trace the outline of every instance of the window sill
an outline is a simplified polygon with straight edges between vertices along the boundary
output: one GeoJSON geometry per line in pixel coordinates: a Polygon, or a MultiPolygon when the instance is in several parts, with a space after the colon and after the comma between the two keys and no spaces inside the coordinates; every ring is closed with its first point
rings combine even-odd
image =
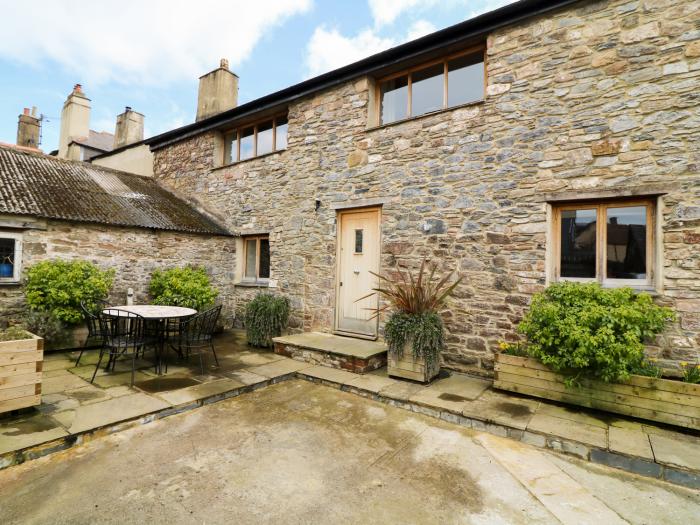
{"type": "Polygon", "coordinates": [[[236,287],[259,288],[269,288],[269,281],[241,281],[233,284],[236,287]]]}
{"type": "MultiPolygon", "coordinates": [[[[652,284],[616,283],[604,282],[600,284],[603,289],[630,288],[635,291],[644,292],[648,293],[653,296],[658,296],[662,295],[656,287],[652,284]]],[[[592,283],[599,283],[594,279],[560,278],[550,283],[553,284],[555,283],[570,282],[587,284],[592,283]]]]}
{"type": "Polygon", "coordinates": [[[214,171],[235,166],[242,164],[247,163],[251,161],[262,159],[269,157],[286,152],[288,149],[281,149],[283,150],[278,150],[256,156],[250,158],[229,163],[213,168],[211,171],[214,171]]]}
{"type": "Polygon", "coordinates": [[[368,126],[365,131],[369,132],[387,128],[403,124],[409,122],[418,121],[425,118],[450,112],[465,108],[482,105],[485,103],[485,99],[470,102],[456,106],[454,106],[423,114],[418,116],[405,118],[403,119],[383,124],[368,126]]]}
{"type": "Polygon", "coordinates": [[[0,279],[0,286],[17,286],[21,285],[21,281],[19,280],[11,280],[7,279],[7,280],[0,279]]]}

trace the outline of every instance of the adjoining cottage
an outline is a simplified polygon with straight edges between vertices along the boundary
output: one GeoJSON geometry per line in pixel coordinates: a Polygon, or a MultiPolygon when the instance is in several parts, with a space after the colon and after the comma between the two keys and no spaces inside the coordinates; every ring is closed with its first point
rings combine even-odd
{"type": "Polygon", "coordinates": [[[444,270],[457,269],[464,278],[447,317],[450,350],[443,356],[447,367],[489,373],[499,341],[516,339],[516,325],[534,294],[552,282],[569,279],[648,290],[679,312],[678,323],[649,350],[663,367],[700,359],[700,114],[697,94],[700,90],[700,5],[694,0],[648,2],[523,0],[272,94],[147,140],[154,154],[154,175],[159,183],[185,195],[224,220],[226,229],[236,233],[235,250],[209,266],[232,278],[218,282],[237,307],[259,290],[276,289],[294,301],[294,330],[335,332],[360,338],[381,337],[381,325],[368,314],[376,299],[355,302],[373,286],[372,271],[391,272],[398,263],[416,263],[427,256],[444,270]]]}
{"type": "Polygon", "coordinates": [[[136,302],[146,302],[151,273],[156,269],[191,264],[205,267],[220,290],[223,303],[228,301],[226,284],[231,280],[232,272],[226,269],[233,250],[233,241],[224,227],[215,219],[189,205],[184,200],[156,184],[152,178],[125,173],[85,163],[59,159],[22,148],[0,146],[0,314],[4,320],[20,321],[26,304],[21,283],[27,268],[39,261],[55,258],[89,260],[105,268],[116,268],[112,299],[119,304],[126,302],[127,288],[133,288],[136,302]]]}

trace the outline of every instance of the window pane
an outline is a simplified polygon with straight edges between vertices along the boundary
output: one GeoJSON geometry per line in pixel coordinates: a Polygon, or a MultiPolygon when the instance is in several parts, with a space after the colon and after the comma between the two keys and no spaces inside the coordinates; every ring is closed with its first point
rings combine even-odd
{"type": "Polygon", "coordinates": [[[590,278],[595,278],[596,274],[596,209],[587,209],[585,210],[567,210],[561,212],[561,250],[560,273],[561,277],[590,278]]]}
{"type": "Polygon", "coordinates": [[[237,146],[238,148],[237,139],[237,132],[232,132],[225,135],[225,163],[237,162],[237,146]]]}
{"type": "Polygon", "coordinates": [[[259,277],[267,279],[270,275],[270,252],[269,239],[260,239],[260,260],[259,277]]]}
{"type": "Polygon", "coordinates": [[[408,77],[404,76],[381,83],[380,92],[381,90],[381,123],[383,124],[406,118],[408,115],[408,77]]]}
{"type": "Polygon", "coordinates": [[[454,106],[484,99],[484,74],[483,53],[480,53],[458,57],[448,62],[448,106],[454,106]]]}
{"type": "Polygon", "coordinates": [[[443,108],[444,96],[444,65],[441,63],[416,72],[412,73],[411,102],[412,106],[411,113],[412,116],[418,116],[430,112],[439,110],[443,108]]]}
{"type": "Polygon", "coordinates": [[[276,118],[276,150],[283,150],[287,148],[287,144],[288,122],[286,117],[281,118],[276,118]]]}
{"type": "Polygon", "coordinates": [[[646,279],[646,256],[647,210],[646,206],[637,206],[633,207],[607,208],[607,236],[606,240],[607,248],[606,274],[607,278],[625,279],[646,279]]]}
{"type": "Polygon", "coordinates": [[[256,268],[257,246],[257,239],[249,239],[244,242],[246,242],[246,253],[245,270],[244,274],[246,278],[255,279],[256,277],[256,268]]]}
{"type": "Polygon", "coordinates": [[[356,229],[355,232],[355,253],[362,253],[363,251],[363,230],[361,229],[356,229]]]}
{"type": "Polygon", "coordinates": [[[243,160],[251,158],[254,156],[254,128],[248,128],[241,131],[240,150],[240,160],[243,160]]]}
{"type": "Polygon", "coordinates": [[[257,155],[262,155],[273,151],[273,122],[269,121],[258,125],[257,146],[257,155]]]}
{"type": "Polygon", "coordinates": [[[0,278],[12,278],[14,274],[15,254],[15,239],[0,239],[0,278]]]}

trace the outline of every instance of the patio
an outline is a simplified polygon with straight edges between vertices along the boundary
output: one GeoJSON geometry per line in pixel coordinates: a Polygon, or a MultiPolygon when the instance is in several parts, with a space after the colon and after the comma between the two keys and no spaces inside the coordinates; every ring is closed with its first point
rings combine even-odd
{"type": "Polygon", "coordinates": [[[5,523],[297,523],[606,523],[690,523],[695,519],[700,497],[697,492],[587,463],[379,403],[345,392],[299,380],[291,380],[248,394],[121,432],[70,450],[0,472],[0,505],[5,523]]]}
{"type": "MultiPolygon", "coordinates": [[[[157,376],[148,360],[139,362],[133,390],[130,386],[130,361],[118,362],[114,373],[100,370],[93,385],[89,383],[97,356],[97,351],[86,352],[79,367],[73,367],[78,352],[46,354],[44,364],[42,404],[37,412],[2,419],[0,427],[0,469],[85,442],[92,438],[139,425],[294,378],[320,383],[465,427],[487,432],[610,466],[696,488],[700,486],[700,438],[692,434],[597,412],[575,409],[492,390],[490,381],[454,373],[427,386],[388,378],[384,368],[362,375],[299,361],[245,345],[245,332],[231,331],[217,337],[216,345],[221,367],[209,366],[206,374],[202,376],[197,358],[188,364],[174,361],[172,353],[167,375],[157,376]]],[[[336,416],[342,419],[342,409],[336,416]]]]}

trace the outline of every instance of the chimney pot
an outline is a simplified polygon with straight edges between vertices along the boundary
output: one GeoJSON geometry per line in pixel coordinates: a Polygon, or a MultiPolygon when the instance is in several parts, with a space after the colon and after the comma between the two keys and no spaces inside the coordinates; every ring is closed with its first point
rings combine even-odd
{"type": "Polygon", "coordinates": [[[220,67],[225,69],[229,69],[229,63],[228,59],[224,58],[223,57],[220,61],[220,67]]]}
{"type": "Polygon", "coordinates": [[[131,111],[133,109],[129,106],[125,106],[125,112],[131,111]]]}
{"type": "Polygon", "coordinates": [[[82,87],[80,83],[78,83],[74,85],[74,92],[78,92],[81,93],[82,91],[82,87]]]}
{"type": "Polygon", "coordinates": [[[23,110],[23,114],[25,115],[29,115],[30,113],[30,112],[29,108],[24,108],[23,110]]]}
{"type": "Polygon", "coordinates": [[[34,117],[36,117],[37,112],[37,108],[36,106],[32,106],[31,112],[31,116],[34,117]]]}

